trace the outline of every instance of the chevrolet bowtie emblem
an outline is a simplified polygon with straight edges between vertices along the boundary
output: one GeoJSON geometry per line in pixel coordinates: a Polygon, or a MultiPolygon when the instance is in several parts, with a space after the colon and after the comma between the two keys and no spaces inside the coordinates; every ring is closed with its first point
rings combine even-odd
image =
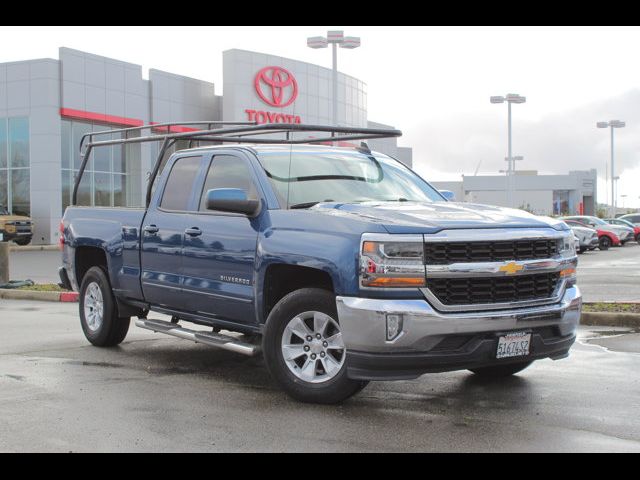
{"type": "Polygon", "coordinates": [[[499,271],[503,272],[508,275],[512,275],[524,269],[524,266],[515,262],[510,262],[500,267],[499,266],[499,271]]]}

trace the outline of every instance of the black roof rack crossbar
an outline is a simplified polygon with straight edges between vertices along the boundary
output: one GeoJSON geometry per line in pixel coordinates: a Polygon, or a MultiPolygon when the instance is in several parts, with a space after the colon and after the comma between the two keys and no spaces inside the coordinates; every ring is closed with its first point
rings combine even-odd
{"type": "Polygon", "coordinates": [[[382,138],[397,137],[402,135],[401,131],[393,129],[343,127],[324,125],[290,124],[264,124],[258,125],[254,122],[236,122],[199,121],[195,122],[174,122],[87,133],[80,140],[80,153],[82,160],[74,185],[72,197],[72,205],[76,205],[79,186],[93,147],[153,142],[163,142],[149,178],[147,186],[146,204],[147,208],[150,203],[152,188],[166,152],[177,140],[190,140],[190,145],[193,141],[206,142],[229,143],[280,144],[298,145],[382,138]],[[205,125],[209,128],[185,132],[169,133],[172,126],[205,125]],[[128,137],[128,132],[141,132],[146,129],[160,130],[165,127],[169,132],[146,136],[128,137]],[[293,139],[290,134],[296,132],[324,132],[330,134],[325,136],[293,139]],[[125,138],[98,141],[94,141],[95,136],[126,132],[125,138]],[[285,139],[260,137],[260,135],[272,135],[274,134],[285,134],[285,139]],[[90,140],[84,145],[85,138],[90,140]],[[217,128],[210,128],[214,125],[220,126],[217,128]]]}

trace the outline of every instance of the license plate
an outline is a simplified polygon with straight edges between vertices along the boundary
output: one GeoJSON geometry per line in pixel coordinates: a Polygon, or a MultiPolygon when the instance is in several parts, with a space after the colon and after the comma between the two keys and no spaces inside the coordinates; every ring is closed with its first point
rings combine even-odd
{"type": "Polygon", "coordinates": [[[531,338],[531,334],[526,332],[517,332],[499,337],[496,359],[521,356],[525,356],[529,355],[530,342],[531,338]]]}

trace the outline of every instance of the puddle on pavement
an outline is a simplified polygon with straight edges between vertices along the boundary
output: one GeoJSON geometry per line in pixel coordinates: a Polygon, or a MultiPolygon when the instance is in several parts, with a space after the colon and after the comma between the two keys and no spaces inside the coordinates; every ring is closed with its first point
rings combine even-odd
{"type": "MultiPolygon", "coordinates": [[[[640,333],[640,328],[630,328],[622,330],[612,330],[592,331],[591,333],[595,334],[598,337],[613,336],[627,334],[640,333]]],[[[595,338],[594,336],[589,338],[595,338]]]]}

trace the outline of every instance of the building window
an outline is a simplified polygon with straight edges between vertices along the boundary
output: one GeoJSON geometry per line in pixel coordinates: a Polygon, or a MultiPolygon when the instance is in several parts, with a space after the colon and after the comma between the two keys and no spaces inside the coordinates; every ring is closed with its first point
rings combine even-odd
{"type": "MultiPolygon", "coordinates": [[[[140,191],[140,144],[122,144],[93,148],[79,187],[77,201],[78,205],[93,206],[122,207],[140,206],[142,201],[140,191]]],[[[82,159],[80,155],[79,146],[82,136],[92,132],[110,132],[121,128],[62,119],[61,123],[62,145],[62,206],[63,210],[70,205],[75,178],[79,170],[82,159]]],[[[121,139],[123,133],[116,132],[94,137],[94,141],[121,139]]],[[[129,138],[135,135],[130,133],[129,138]]]]}
{"type": "Polygon", "coordinates": [[[0,205],[5,206],[12,214],[30,216],[30,170],[29,135],[29,117],[10,117],[8,118],[0,118],[0,205]]]}

